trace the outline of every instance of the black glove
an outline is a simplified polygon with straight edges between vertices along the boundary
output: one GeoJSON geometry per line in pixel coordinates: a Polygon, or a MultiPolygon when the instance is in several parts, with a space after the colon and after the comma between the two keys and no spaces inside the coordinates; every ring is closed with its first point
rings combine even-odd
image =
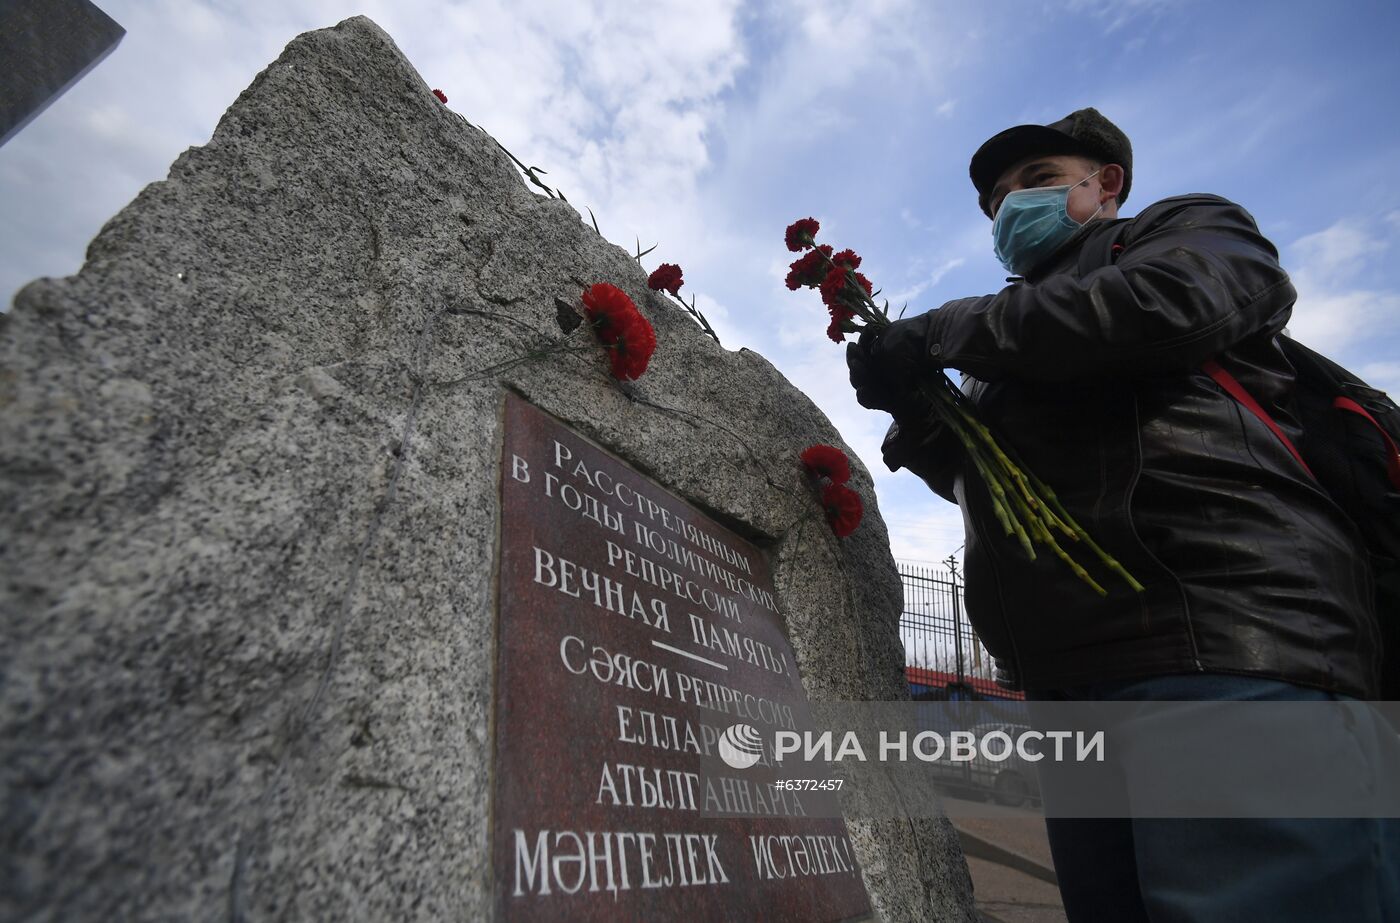
{"type": "Polygon", "coordinates": [[[941,367],[931,359],[926,343],[930,316],[926,313],[911,318],[895,321],[878,333],[867,328],[855,343],[848,344],[847,357],[851,385],[855,388],[857,402],[866,408],[886,410],[898,418],[909,418],[920,409],[927,406],[927,402],[919,393],[919,379],[931,371],[941,367]]]}

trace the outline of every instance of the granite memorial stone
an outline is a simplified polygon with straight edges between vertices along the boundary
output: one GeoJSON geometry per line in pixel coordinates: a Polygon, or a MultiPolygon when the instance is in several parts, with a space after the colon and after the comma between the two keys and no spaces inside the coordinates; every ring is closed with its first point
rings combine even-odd
{"type": "Polygon", "coordinates": [[[967,867],[947,819],[815,818],[759,789],[772,816],[724,816],[693,772],[691,746],[823,701],[906,698],[897,628],[901,591],[867,470],[856,461],[851,483],[867,499],[865,523],[844,541],[825,529],[797,455],[811,443],[842,444],[829,420],[757,353],[719,347],[674,303],[645,289],[645,271],[565,202],[532,194],[498,144],[444,107],[378,26],[361,16],[296,38],[224,114],[207,145],[189,150],[99,232],[78,275],[29,283],[0,326],[0,919],[144,920],[815,919],[974,921],[967,867]],[[556,308],[602,280],[624,289],[655,328],[658,348],[641,380],[613,380],[601,351],[514,361],[560,336],[556,308]],[[822,871],[794,869],[773,837],[810,837],[822,871]]]}

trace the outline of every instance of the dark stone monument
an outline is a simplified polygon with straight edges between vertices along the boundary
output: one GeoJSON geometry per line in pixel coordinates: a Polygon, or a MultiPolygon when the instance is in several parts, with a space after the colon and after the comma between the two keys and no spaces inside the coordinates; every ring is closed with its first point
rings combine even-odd
{"type": "Polygon", "coordinates": [[[126,31],[89,0],[5,0],[0,6],[0,146],[4,143],[85,75],[115,49],[126,31]]]}

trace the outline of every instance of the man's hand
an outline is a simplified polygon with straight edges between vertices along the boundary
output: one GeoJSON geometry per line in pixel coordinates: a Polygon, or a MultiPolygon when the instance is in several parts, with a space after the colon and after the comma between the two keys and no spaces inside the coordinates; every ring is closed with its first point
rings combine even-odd
{"type": "Polygon", "coordinates": [[[926,343],[929,313],[911,318],[895,321],[878,334],[868,329],[855,342],[848,345],[847,358],[851,384],[855,388],[857,402],[866,408],[886,410],[896,417],[906,417],[908,410],[926,405],[918,391],[918,379],[930,370],[941,367],[930,357],[926,343]]]}

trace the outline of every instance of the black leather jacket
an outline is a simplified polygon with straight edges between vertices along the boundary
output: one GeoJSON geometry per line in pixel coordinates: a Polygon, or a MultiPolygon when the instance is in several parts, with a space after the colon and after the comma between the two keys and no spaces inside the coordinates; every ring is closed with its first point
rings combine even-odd
{"type": "MultiPolygon", "coordinates": [[[[1295,442],[1301,436],[1292,407],[1293,371],[1274,342],[1290,316],[1296,293],[1270,244],[1244,209],[1216,196],[1194,195],[1163,199],[1134,218],[1094,224],[1030,277],[992,295],[953,301],[921,317],[930,363],[966,372],[963,387],[984,416],[1095,539],[1146,586],[1139,594],[1095,562],[1087,565],[1109,595],[1100,597],[1042,545],[1033,563],[998,524],[981,480],[965,476],[962,451],[947,432],[930,435],[921,421],[892,427],[884,448],[890,468],[908,467],[965,513],[965,601],[969,618],[998,665],[998,681],[1014,688],[1042,688],[1174,672],[1206,671],[1260,675],[1362,697],[1375,697],[1380,657],[1371,575],[1357,530],[1267,427],[1199,369],[1206,359],[1217,357],[1295,442]]],[[[1092,562],[1091,554],[1069,543],[1078,560],[1092,562]]]]}

